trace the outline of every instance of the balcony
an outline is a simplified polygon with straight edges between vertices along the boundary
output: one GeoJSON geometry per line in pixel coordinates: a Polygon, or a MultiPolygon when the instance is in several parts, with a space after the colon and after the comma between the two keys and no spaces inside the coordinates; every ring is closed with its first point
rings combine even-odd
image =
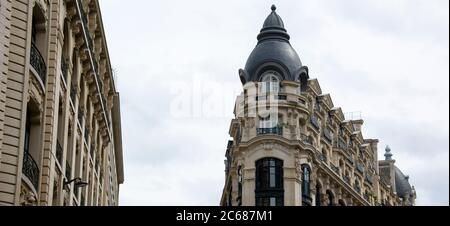
{"type": "Polygon", "coordinates": [[[341,138],[339,138],[338,141],[338,148],[342,149],[343,150],[347,150],[347,145],[343,139],[341,138]]]}
{"type": "Polygon", "coordinates": [[[357,171],[359,171],[362,175],[364,173],[364,169],[363,165],[359,164],[356,165],[357,171]]]}
{"type": "Polygon", "coordinates": [[[37,73],[41,80],[45,87],[47,73],[46,64],[43,57],[42,56],[38,49],[32,41],[30,56],[30,63],[31,65],[37,73]]]}
{"type": "Polygon", "coordinates": [[[327,128],[326,127],[323,131],[323,136],[327,142],[328,141],[331,145],[332,143],[332,138],[333,136],[331,131],[327,128]]]}
{"type": "Polygon", "coordinates": [[[316,130],[320,130],[320,125],[318,119],[315,115],[311,115],[310,120],[311,123],[316,130]]]}
{"type": "Polygon", "coordinates": [[[31,182],[35,189],[36,190],[38,190],[39,180],[39,169],[38,165],[33,158],[28,152],[24,152],[23,163],[22,172],[31,182]]]}
{"type": "Polygon", "coordinates": [[[268,128],[257,128],[257,135],[262,135],[271,134],[278,135],[282,136],[283,132],[282,134],[283,131],[281,126],[276,126],[278,127],[268,128]]]}
{"type": "Polygon", "coordinates": [[[59,141],[60,140],[57,140],[56,151],[56,157],[58,161],[60,164],[61,166],[62,164],[63,152],[63,148],[59,141]]]}
{"type": "Polygon", "coordinates": [[[354,163],[354,161],[352,156],[350,155],[348,156],[346,156],[346,161],[350,163],[352,166],[354,163]]]}
{"type": "Polygon", "coordinates": [[[340,172],[339,167],[338,167],[331,163],[330,166],[333,171],[337,174],[339,175],[340,172]]]}
{"type": "Polygon", "coordinates": [[[300,140],[305,144],[309,145],[313,145],[313,141],[311,137],[301,133],[300,136],[300,140]]]}
{"type": "Polygon", "coordinates": [[[351,184],[350,179],[348,176],[343,176],[343,180],[348,184],[350,185],[351,184]]]}
{"type": "MultiPolygon", "coordinates": [[[[261,96],[256,96],[255,99],[257,101],[268,100],[270,96],[271,95],[259,95],[261,96]]],[[[283,95],[285,94],[281,95],[273,95],[275,101],[276,100],[287,100],[287,95],[283,95]]]]}
{"type": "Polygon", "coordinates": [[[373,184],[373,180],[372,176],[366,174],[365,177],[365,181],[371,185],[373,184]]]}

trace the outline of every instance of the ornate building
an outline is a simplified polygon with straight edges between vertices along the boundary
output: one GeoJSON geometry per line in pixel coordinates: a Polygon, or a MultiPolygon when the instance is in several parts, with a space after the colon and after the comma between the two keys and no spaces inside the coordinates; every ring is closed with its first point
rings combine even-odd
{"type": "Polygon", "coordinates": [[[123,183],[123,168],[119,95],[115,87],[98,0],[0,0],[0,201],[0,205],[118,205],[119,185],[123,183]]]}
{"type": "Polygon", "coordinates": [[[285,28],[282,20],[276,13],[276,7],[272,5],[272,11],[265,21],[262,29],[257,37],[258,43],[249,57],[244,69],[239,70],[239,76],[243,86],[243,91],[237,99],[234,112],[236,117],[231,121],[229,133],[233,140],[228,142],[225,164],[225,183],[220,205],[233,206],[284,206],[363,205],[414,205],[415,191],[410,185],[406,176],[394,165],[395,161],[391,159],[390,149],[386,148],[386,160],[378,161],[377,139],[364,139],[361,130],[363,119],[346,119],[340,107],[335,107],[329,94],[323,94],[317,79],[310,79],[308,67],[302,65],[299,57],[290,44],[290,37],[285,28]]]}

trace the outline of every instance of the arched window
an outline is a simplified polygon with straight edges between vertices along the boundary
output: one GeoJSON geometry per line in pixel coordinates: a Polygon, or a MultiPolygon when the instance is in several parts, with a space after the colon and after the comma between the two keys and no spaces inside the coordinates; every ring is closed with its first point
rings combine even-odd
{"type": "Polygon", "coordinates": [[[316,187],[316,196],[315,198],[316,206],[321,206],[321,188],[320,184],[317,184],[316,187]]]}
{"type": "Polygon", "coordinates": [[[238,190],[237,205],[240,206],[242,205],[242,185],[243,179],[242,170],[242,166],[239,166],[238,169],[238,190]]]}
{"type": "Polygon", "coordinates": [[[328,189],[326,193],[328,200],[328,206],[333,206],[334,204],[334,197],[333,193],[329,190],[328,189]]]}
{"type": "Polygon", "coordinates": [[[259,90],[263,93],[278,93],[280,89],[280,77],[278,73],[274,71],[268,71],[264,73],[261,80],[261,90],[259,90]]]}
{"type": "Polygon", "coordinates": [[[256,161],[256,185],[255,194],[256,206],[283,206],[284,204],[283,174],[283,161],[279,159],[273,158],[264,158],[256,161]]]}
{"type": "Polygon", "coordinates": [[[311,171],[309,166],[306,164],[305,164],[301,166],[302,170],[302,199],[303,205],[311,205],[310,186],[310,175],[311,171]]]}

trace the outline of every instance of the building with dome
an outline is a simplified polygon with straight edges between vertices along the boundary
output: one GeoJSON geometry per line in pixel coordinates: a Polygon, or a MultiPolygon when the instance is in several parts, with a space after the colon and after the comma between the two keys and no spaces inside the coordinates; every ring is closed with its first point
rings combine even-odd
{"type": "Polygon", "coordinates": [[[385,160],[378,161],[378,140],[364,138],[362,132],[363,119],[359,118],[346,118],[341,108],[333,105],[330,94],[322,93],[318,80],[310,77],[308,67],[302,64],[299,56],[290,43],[290,37],[281,18],[276,12],[276,7],[272,6],[271,11],[257,37],[258,42],[248,59],[244,69],[239,69],[239,76],[243,86],[243,91],[237,98],[234,111],[235,117],[230,123],[229,133],[232,138],[228,143],[225,156],[225,183],[220,204],[226,206],[328,206],[336,205],[349,206],[367,206],[384,205],[388,206],[414,205],[416,196],[414,188],[409,184],[408,179],[395,165],[390,148],[386,147],[385,160]]]}

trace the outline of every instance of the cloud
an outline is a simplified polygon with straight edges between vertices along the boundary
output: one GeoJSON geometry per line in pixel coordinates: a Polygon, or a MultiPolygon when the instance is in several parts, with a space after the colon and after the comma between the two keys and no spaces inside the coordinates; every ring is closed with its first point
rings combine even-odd
{"type": "MultiPolygon", "coordinates": [[[[118,72],[118,88],[121,94],[125,176],[125,184],[121,185],[120,205],[218,205],[224,182],[224,156],[228,135],[229,123],[233,116],[233,106],[236,95],[241,91],[237,70],[244,67],[246,59],[256,44],[256,37],[268,13],[271,2],[233,0],[229,1],[188,1],[176,0],[160,1],[130,0],[125,4],[119,0],[101,1],[110,55],[113,66],[118,72]],[[187,115],[181,118],[175,101],[181,98],[189,100],[187,115]]],[[[418,192],[418,205],[448,205],[449,101],[449,45],[448,0],[425,1],[416,0],[380,1],[371,0],[309,1],[280,1],[275,2],[291,38],[291,43],[298,52],[303,63],[309,67],[312,77],[318,78],[323,91],[331,94],[334,104],[343,108],[344,112],[361,111],[365,122],[363,130],[365,138],[379,138],[379,157],[382,158],[384,145],[390,144],[400,169],[407,174],[418,192]]]]}

